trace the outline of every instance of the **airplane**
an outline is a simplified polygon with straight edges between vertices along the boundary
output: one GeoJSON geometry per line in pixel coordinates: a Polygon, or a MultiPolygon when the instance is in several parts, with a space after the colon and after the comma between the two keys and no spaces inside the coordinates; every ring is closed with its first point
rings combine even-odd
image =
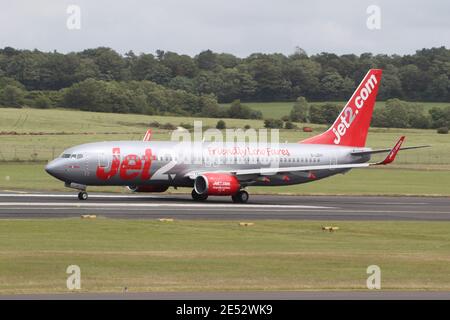
{"type": "Polygon", "coordinates": [[[429,146],[401,147],[405,137],[401,136],[394,147],[374,150],[365,146],[376,98],[382,75],[382,69],[371,69],[367,73],[330,128],[321,134],[310,137],[297,143],[280,143],[275,146],[262,147],[254,143],[246,143],[244,147],[239,146],[218,148],[212,142],[200,141],[200,150],[191,153],[198,161],[194,163],[182,161],[166,150],[190,149],[179,145],[178,141],[150,141],[151,131],[147,132],[143,141],[115,141],[87,143],[67,149],[57,158],[48,163],[45,169],[49,174],[64,182],[66,187],[77,189],[79,200],[88,200],[87,186],[124,186],[135,192],[164,192],[170,187],[192,187],[191,197],[197,201],[204,201],[210,196],[231,196],[234,203],[247,203],[249,198],[246,188],[250,186],[279,186],[308,183],[346,172],[352,169],[383,165],[393,162],[399,150],[417,149],[429,146]],[[387,153],[387,157],[383,161],[369,162],[372,154],[387,153]],[[225,157],[234,160],[227,163],[225,157]],[[212,154],[213,159],[207,159],[212,154]]]}

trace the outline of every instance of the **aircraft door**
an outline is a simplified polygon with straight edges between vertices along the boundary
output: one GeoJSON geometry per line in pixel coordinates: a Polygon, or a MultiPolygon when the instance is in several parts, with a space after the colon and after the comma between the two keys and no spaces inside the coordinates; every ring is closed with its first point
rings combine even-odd
{"type": "Polygon", "coordinates": [[[83,155],[83,159],[84,161],[83,166],[84,176],[88,177],[89,175],[90,177],[89,166],[89,155],[88,153],[84,153],[83,155]]]}
{"type": "MultiPolygon", "coordinates": [[[[337,165],[337,154],[334,152],[332,152],[330,156],[330,166],[335,165],[337,165]]],[[[329,170],[335,170],[333,169],[329,168],[331,169],[329,170]]]]}
{"type": "Polygon", "coordinates": [[[110,162],[109,158],[103,153],[99,153],[98,156],[98,167],[105,168],[109,168],[110,162]]]}

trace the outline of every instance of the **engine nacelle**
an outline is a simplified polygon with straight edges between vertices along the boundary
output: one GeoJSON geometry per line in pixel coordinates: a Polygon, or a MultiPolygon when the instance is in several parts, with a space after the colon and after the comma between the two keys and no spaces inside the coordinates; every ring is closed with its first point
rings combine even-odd
{"type": "Polygon", "coordinates": [[[216,173],[206,173],[195,178],[194,184],[194,188],[197,193],[201,195],[210,195],[227,196],[236,194],[240,189],[240,185],[239,181],[235,176],[231,175],[216,173]]]}
{"type": "Polygon", "coordinates": [[[127,188],[132,191],[135,192],[149,192],[149,193],[153,192],[157,193],[161,192],[165,192],[169,187],[170,186],[158,185],[144,185],[140,186],[128,186],[127,188]]]}

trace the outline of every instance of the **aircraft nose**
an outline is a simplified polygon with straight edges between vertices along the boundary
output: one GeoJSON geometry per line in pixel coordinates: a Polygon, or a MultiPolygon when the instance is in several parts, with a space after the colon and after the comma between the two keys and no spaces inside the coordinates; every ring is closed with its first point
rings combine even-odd
{"type": "Polygon", "coordinates": [[[56,170],[56,165],[54,160],[50,162],[46,165],[45,170],[45,171],[51,175],[53,175],[53,174],[56,170]]]}
{"type": "Polygon", "coordinates": [[[45,170],[47,173],[57,178],[60,178],[61,174],[61,165],[58,160],[53,160],[46,165],[45,170]]]}

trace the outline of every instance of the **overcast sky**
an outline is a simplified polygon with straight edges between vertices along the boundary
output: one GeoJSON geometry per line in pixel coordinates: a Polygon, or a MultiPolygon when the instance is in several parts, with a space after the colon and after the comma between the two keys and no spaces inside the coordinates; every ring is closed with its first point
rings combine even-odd
{"type": "Polygon", "coordinates": [[[15,48],[65,52],[76,51],[101,46],[108,46],[123,54],[128,51],[152,53],[159,49],[194,55],[205,49],[210,49],[216,52],[227,52],[243,57],[255,52],[291,54],[297,46],[303,48],[309,54],[324,52],[333,52],[338,54],[351,53],[359,54],[363,52],[398,54],[413,53],[418,49],[439,46],[450,47],[450,1],[427,0],[394,1],[354,0],[331,1],[315,0],[304,1],[298,0],[136,0],[119,1],[106,0],[0,0],[0,47],[10,46],[15,48]],[[66,25],[69,16],[66,12],[68,6],[74,4],[81,8],[81,30],[69,30],[66,25]],[[366,23],[369,16],[366,11],[370,5],[378,5],[381,11],[381,30],[368,30],[366,23]]]}

